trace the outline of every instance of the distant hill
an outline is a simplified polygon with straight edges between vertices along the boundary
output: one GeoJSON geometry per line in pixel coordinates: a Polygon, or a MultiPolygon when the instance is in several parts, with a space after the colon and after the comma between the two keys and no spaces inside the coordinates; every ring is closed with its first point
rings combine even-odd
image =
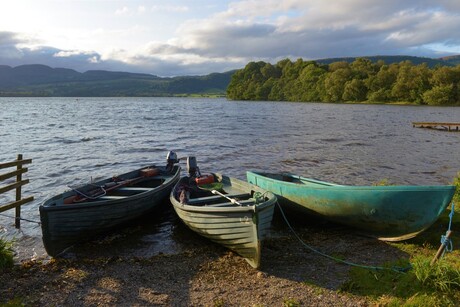
{"type": "Polygon", "coordinates": [[[441,60],[445,62],[451,64],[449,65],[455,66],[460,64],[460,55],[456,55],[454,56],[442,57],[441,60]]]}
{"type": "MultiPolygon", "coordinates": [[[[381,60],[387,64],[398,63],[405,61],[409,61],[416,65],[420,64],[425,63],[432,68],[437,65],[446,66],[455,66],[460,64],[460,56],[456,56],[434,59],[436,58],[431,58],[411,56],[366,56],[360,58],[366,58],[374,62],[381,60]]],[[[344,61],[350,63],[354,61],[359,57],[344,57],[342,58],[335,58],[319,59],[315,61],[323,64],[329,64],[335,62],[344,61]]]]}
{"type": "MultiPolygon", "coordinates": [[[[116,96],[164,96],[187,95],[225,95],[232,76],[236,71],[230,71],[223,73],[213,73],[203,76],[184,76],[169,78],[164,78],[149,74],[95,70],[88,71],[81,73],[72,69],[60,68],[53,68],[43,65],[36,64],[13,67],[0,64],[0,96],[57,96],[78,97],[91,96],[95,97],[116,96]]],[[[438,65],[445,66],[455,66],[460,64],[460,55],[435,59],[411,56],[377,56],[363,57],[375,62],[382,60],[387,64],[409,61],[416,65],[424,63],[431,67],[438,65]]],[[[353,62],[357,57],[318,59],[317,63],[328,64],[340,61],[353,62]]]]}
{"type": "Polygon", "coordinates": [[[204,76],[189,76],[169,78],[162,78],[154,75],[134,73],[97,70],[81,73],[71,69],[59,68],[53,68],[43,65],[36,64],[13,67],[0,65],[0,96],[73,96],[77,97],[86,96],[161,96],[184,95],[225,95],[226,89],[234,72],[214,73],[204,76]]]}

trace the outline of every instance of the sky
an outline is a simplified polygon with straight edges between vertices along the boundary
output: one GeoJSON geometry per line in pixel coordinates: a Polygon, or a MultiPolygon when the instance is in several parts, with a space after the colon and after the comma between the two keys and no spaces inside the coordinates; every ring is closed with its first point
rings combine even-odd
{"type": "Polygon", "coordinates": [[[2,0],[0,6],[0,65],[44,64],[53,67],[71,68],[81,72],[97,69],[146,73],[160,76],[201,75],[243,68],[249,61],[265,61],[273,64],[285,58],[311,60],[327,58],[384,55],[409,55],[436,58],[444,56],[460,54],[460,0],[244,0],[238,1],[216,0],[166,0],[2,0]]]}

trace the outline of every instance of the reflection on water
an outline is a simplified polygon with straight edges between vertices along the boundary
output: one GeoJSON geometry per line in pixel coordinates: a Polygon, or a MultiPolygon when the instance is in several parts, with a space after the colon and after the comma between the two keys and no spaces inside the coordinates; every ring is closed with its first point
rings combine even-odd
{"type": "MultiPolygon", "coordinates": [[[[44,200],[75,185],[128,171],[153,162],[163,163],[169,150],[175,150],[179,156],[196,155],[202,171],[218,171],[244,180],[246,170],[286,171],[337,183],[357,185],[371,184],[385,179],[394,184],[448,184],[460,169],[460,133],[438,131],[412,128],[411,121],[459,122],[460,108],[302,103],[260,102],[232,102],[221,99],[144,98],[6,98],[0,98],[0,162],[13,161],[19,153],[33,160],[26,177],[32,182],[24,188],[24,196],[33,195],[36,201],[22,208],[22,217],[39,221],[38,207],[44,200]]],[[[131,226],[117,238],[113,238],[116,253],[130,253],[133,249],[143,256],[180,249],[171,230],[176,228],[186,234],[188,230],[177,227],[174,212],[166,211],[159,220],[152,219],[152,224],[142,222],[140,227],[131,226]]],[[[3,236],[16,239],[24,256],[43,256],[40,227],[36,224],[23,222],[21,231],[14,230],[12,219],[0,215],[0,231],[3,236]]],[[[0,195],[0,204],[9,201],[15,196],[11,194],[0,195]]],[[[15,215],[13,209],[4,214],[15,215]]]]}

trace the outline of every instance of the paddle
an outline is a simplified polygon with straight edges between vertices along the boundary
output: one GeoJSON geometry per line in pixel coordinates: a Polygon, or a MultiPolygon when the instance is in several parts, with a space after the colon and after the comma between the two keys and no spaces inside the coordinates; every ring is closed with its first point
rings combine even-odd
{"type": "Polygon", "coordinates": [[[224,194],[216,190],[211,190],[211,193],[222,196],[223,197],[229,200],[232,204],[236,204],[240,206],[242,206],[242,204],[235,199],[228,197],[224,194]]]}
{"type": "Polygon", "coordinates": [[[233,204],[238,204],[236,205],[242,206],[242,204],[235,199],[231,198],[224,194],[218,191],[218,190],[222,189],[223,185],[221,182],[216,182],[214,183],[202,185],[197,185],[198,188],[204,190],[209,191],[213,194],[218,195],[227,199],[233,204]]]}

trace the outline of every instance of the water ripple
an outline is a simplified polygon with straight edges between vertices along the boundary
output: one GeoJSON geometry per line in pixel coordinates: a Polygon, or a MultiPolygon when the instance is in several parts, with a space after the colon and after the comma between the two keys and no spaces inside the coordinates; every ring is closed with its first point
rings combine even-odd
{"type": "MultiPolygon", "coordinates": [[[[421,120],[455,122],[460,118],[460,108],[444,107],[412,108],[397,106],[347,105],[304,103],[227,101],[223,99],[145,98],[32,98],[0,98],[2,109],[0,116],[0,161],[12,161],[20,153],[33,160],[27,175],[31,183],[24,188],[25,195],[34,195],[35,201],[23,208],[24,217],[38,219],[38,205],[47,198],[68,189],[68,186],[121,173],[151,163],[164,163],[168,150],[175,150],[180,157],[196,155],[202,172],[219,171],[244,180],[246,170],[285,171],[333,182],[360,185],[369,184],[385,179],[395,184],[445,184],[450,182],[460,169],[460,134],[412,128],[411,122],[421,120]]],[[[39,227],[25,223],[22,231],[34,236],[41,236],[39,227]]],[[[11,227],[11,221],[0,217],[0,223],[11,235],[16,233],[11,227]]]]}

